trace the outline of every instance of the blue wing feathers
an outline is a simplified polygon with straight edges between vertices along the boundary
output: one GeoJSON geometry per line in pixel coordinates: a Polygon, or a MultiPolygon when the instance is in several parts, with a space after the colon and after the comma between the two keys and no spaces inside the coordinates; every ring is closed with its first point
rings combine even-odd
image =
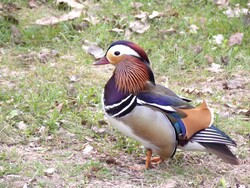
{"type": "Polygon", "coordinates": [[[175,96],[172,96],[162,95],[158,93],[148,92],[142,92],[137,95],[137,101],[139,105],[149,105],[149,106],[157,108],[162,111],[174,118],[182,118],[186,116],[186,114],[182,112],[177,109],[179,107],[186,107],[190,104],[188,104],[180,98],[175,96]]]}
{"type": "Polygon", "coordinates": [[[157,93],[147,92],[144,92],[140,93],[136,96],[141,100],[146,101],[148,103],[155,103],[159,105],[166,106],[181,106],[186,105],[186,102],[184,101],[180,98],[173,96],[162,95],[157,93]]]}
{"type": "Polygon", "coordinates": [[[186,134],[186,129],[184,124],[181,119],[177,119],[179,120],[175,123],[174,124],[175,129],[179,137],[179,135],[185,136],[186,134]]]}

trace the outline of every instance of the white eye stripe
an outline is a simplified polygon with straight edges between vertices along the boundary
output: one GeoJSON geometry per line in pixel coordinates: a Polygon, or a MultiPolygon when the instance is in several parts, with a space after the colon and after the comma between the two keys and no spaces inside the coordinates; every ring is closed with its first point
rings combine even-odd
{"type": "Polygon", "coordinates": [[[117,51],[120,52],[120,55],[126,54],[127,55],[132,55],[140,58],[140,56],[136,51],[129,47],[124,45],[114,45],[116,46],[112,46],[108,51],[108,53],[110,52],[115,55],[114,53],[117,51]]]}

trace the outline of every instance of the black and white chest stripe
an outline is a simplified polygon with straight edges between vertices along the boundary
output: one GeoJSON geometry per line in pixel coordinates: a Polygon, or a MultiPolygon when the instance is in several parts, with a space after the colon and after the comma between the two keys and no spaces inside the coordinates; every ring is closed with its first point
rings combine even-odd
{"type": "Polygon", "coordinates": [[[112,117],[120,117],[124,116],[129,113],[133,110],[137,103],[136,96],[132,95],[129,95],[125,98],[118,102],[111,105],[104,105],[104,110],[105,108],[106,113],[112,117]]]}

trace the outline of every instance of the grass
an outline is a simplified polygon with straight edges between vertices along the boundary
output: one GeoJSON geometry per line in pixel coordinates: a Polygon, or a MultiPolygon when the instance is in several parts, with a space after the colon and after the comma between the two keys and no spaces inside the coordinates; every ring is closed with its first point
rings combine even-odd
{"type": "MultiPolygon", "coordinates": [[[[165,13],[163,17],[149,20],[150,29],[142,34],[133,33],[130,40],[141,45],[148,53],[158,82],[167,85],[176,92],[193,99],[196,104],[203,98],[207,98],[211,106],[215,108],[216,116],[215,123],[238,142],[239,147],[234,151],[245,164],[235,167],[219,163],[215,156],[202,153],[186,153],[178,152],[172,160],[146,172],[135,172],[128,167],[142,163],[140,158],[144,156],[144,152],[140,144],[122,135],[107,123],[103,115],[101,103],[101,95],[103,87],[112,73],[112,69],[105,67],[93,67],[92,63],[96,60],[80,48],[86,40],[96,43],[105,50],[115,40],[124,39],[124,35],[108,31],[114,27],[123,28],[128,28],[129,22],[135,20],[134,15],[140,12],[131,6],[131,1],[87,1],[83,15],[75,20],[63,22],[53,26],[39,26],[34,24],[36,20],[49,16],[67,13],[68,9],[60,9],[53,0],[41,4],[33,10],[27,6],[28,1],[12,0],[4,0],[0,5],[11,6],[7,3],[13,3],[22,9],[12,11],[2,10],[0,20],[0,140],[1,145],[0,162],[0,187],[15,187],[18,181],[22,186],[26,183],[31,186],[40,187],[109,186],[113,184],[119,186],[129,185],[136,186],[166,186],[170,180],[174,180],[176,186],[185,187],[201,187],[209,183],[213,187],[234,187],[237,183],[248,186],[250,183],[243,171],[249,167],[249,134],[250,130],[249,121],[245,115],[237,114],[238,109],[249,109],[249,92],[250,86],[248,81],[242,88],[231,90],[224,90],[222,84],[227,81],[239,78],[245,82],[250,76],[249,55],[250,31],[249,27],[243,24],[242,17],[236,18],[229,18],[211,1],[140,1],[143,5],[140,10],[150,13],[155,10],[165,13]],[[211,87],[214,94],[199,96],[182,92],[182,88],[193,87],[199,89],[211,87]],[[83,23],[83,18],[93,15],[99,18],[99,23],[88,27],[81,31],[74,30],[75,26],[83,23]],[[229,47],[227,43],[230,36],[237,32],[245,33],[242,44],[229,47]],[[224,71],[220,73],[212,73],[206,69],[211,66],[205,58],[206,54],[214,58],[214,63],[220,64],[224,71]],[[11,37],[11,25],[16,25],[22,36],[22,43],[16,44],[11,37]],[[224,40],[222,45],[214,45],[211,41],[216,34],[223,34],[224,40]],[[192,23],[199,27],[197,34],[189,33],[189,27],[192,23]],[[51,177],[46,176],[44,170],[51,167],[57,169],[51,177]],[[93,147],[89,155],[82,154],[87,143],[93,147]],[[229,63],[225,66],[221,61],[221,57],[228,57],[229,63]],[[165,34],[171,27],[175,29],[177,33],[165,34]],[[195,53],[193,48],[199,46],[203,50],[199,53],[195,53]],[[70,81],[70,76],[76,76],[80,79],[75,82],[70,81]],[[45,48],[47,54],[43,60],[37,54],[44,53],[45,48]],[[225,107],[225,103],[235,105],[236,109],[225,107]],[[24,129],[17,128],[21,121],[26,125],[24,129]],[[237,180],[233,179],[235,171],[238,173],[237,180]],[[206,81],[213,78],[212,82],[206,81]]],[[[230,2],[230,6],[240,3],[245,8],[247,3],[235,0],[230,2]]]]}

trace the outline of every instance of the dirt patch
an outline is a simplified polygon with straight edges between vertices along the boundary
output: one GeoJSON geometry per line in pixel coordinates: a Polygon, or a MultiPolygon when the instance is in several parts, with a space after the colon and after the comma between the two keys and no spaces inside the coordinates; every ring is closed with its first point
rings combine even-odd
{"type": "Polygon", "coordinates": [[[20,165],[21,170],[16,176],[14,172],[2,175],[1,182],[9,186],[21,187],[25,185],[30,186],[38,186],[43,184],[47,187],[76,187],[80,186],[89,187],[152,187],[163,187],[167,186],[172,187],[215,187],[219,186],[221,182],[225,181],[227,185],[238,187],[240,185],[246,187],[250,185],[249,178],[250,161],[249,148],[247,144],[247,138],[237,136],[239,146],[238,151],[239,155],[243,154],[245,155],[240,157],[241,164],[237,166],[227,165],[215,156],[206,153],[194,152],[186,153],[178,151],[174,158],[165,162],[154,168],[147,171],[143,170],[133,170],[139,167],[143,167],[145,162],[141,159],[145,157],[143,153],[138,156],[121,152],[112,156],[111,153],[104,153],[99,151],[94,148],[89,154],[84,155],[84,143],[72,141],[71,146],[64,148],[58,148],[58,146],[48,146],[32,143],[25,145],[19,145],[13,146],[1,145],[1,151],[7,155],[5,161],[11,163],[16,163],[20,165]],[[54,172],[48,176],[45,172],[49,168],[55,168],[54,172]]]}

